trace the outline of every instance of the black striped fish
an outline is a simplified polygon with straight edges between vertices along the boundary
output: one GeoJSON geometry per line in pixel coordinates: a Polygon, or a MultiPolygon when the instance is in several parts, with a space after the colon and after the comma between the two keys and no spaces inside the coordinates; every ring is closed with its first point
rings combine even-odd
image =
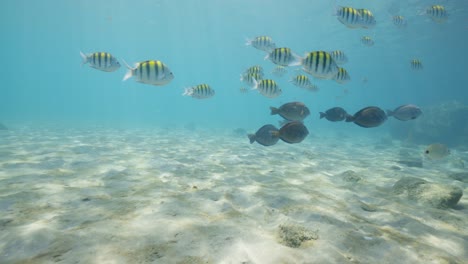
{"type": "Polygon", "coordinates": [[[281,66],[293,66],[300,65],[300,57],[292,52],[290,48],[282,47],[284,48],[276,48],[271,51],[264,59],[268,59],[274,63],[281,66]]]}
{"type": "Polygon", "coordinates": [[[376,21],[374,16],[370,10],[366,9],[357,9],[361,17],[361,20],[359,24],[362,28],[368,28],[366,29],[372,28],[376,25],[376,21]]]}
{"type": "Polygon", "coordinates": [[[241,81],[247,84],[252,87],[256,84],[255,83],[254,80],[259,81],[262,79],[263,79],[263,74],[257,73],[243,73],[245,74],[241,75],[240,80],[241,81]]]}
{"type": "Polygon", "coordinates": [[[309,80],[308,76],[304,75],[298,75],[294,77],[289,81],[292,83],[296,86],[302,88],[306,88],[310,86],[311,84],[310,80],[309,80]]]}
{"type": "Polygon", "coordinates": [[[334,76],[333,80],[334,80],[339,83],[342,84],[348,83],[351,79],[350,76],[346,70],[346,69],[340,67],[338,73],[334,76]]]}
{"type": "Polygon", "coordinates": [[[440,5],[432,5],[426,9],[426,14],[434,21],[438,23],[442,23],[446,21],[448,17],[448,13],[444,6],[440,5]]]}
{"type": "Polygon", "coordinates": [[[248,39],[246,43],[247,46],[253,46],[254,48],[268,52],[269,52],[275,48],[276,48],[276,46],[271,37],[267,36],[259,36],[252,39],[248,39]]]}
{"type": "Polygon", "coordinates": [[[248,68],[244,71],[244,74],[260,74],[263,79],[263,73],[264,75],[263,68],[259,65],[255,65],[253,66],[252,66],[248,68]]]}
{"type": "Polygon", "coordinates": [[[349,61],[346,55],[343,51],[339,50],[335,50],[335,51],[330,52],[330,54],[337,64],[343,64],[349,61]]]}
{"type": "Polygon", "coordinates": [[[361,43],[367,46],[373,46],[374,44],[374,43],[373,39],[369,36],[363,36],[361,39],[361,43]]]}
{"type": "Polygon", "coordinates": [[[405,18],[403,16],[399,15],[395,16],[392,17],[393,24],[397,26],[398,27],[403,28],[407,26],[407,22],[405,18]]]}
{"type": "Polygon", "coordinates": [[[183,94],[181,95],[188,96],[198,99],[204,99],[212,97],[215,95],[215,91],[207,84],[200,84],[192,87],[186,88],[183,94]]]}
{"type": "Polygon", "coordinates": [[[336,63],[328,52],[322,51],[315,51],[313,52],[309,52],[302,60],[303,70],[308,73],[317,78],[326,79],[332,79],[338,72],[338,67],[336,63]]]}
{"type": "Polygon", "coordinates": [[[163,62],[155,60],[149,60],[142,62],[136,63],[134,68],[130,67],[129,65],[125,63],[129,70],[125,76],[124,75],[123,81],[135,76],[136,81],[141,83],[159,86],[167,84],[174,78],[174,76],[170,69],[166,66],[163,62]]]}
{"type": "Polygon", "coordinates": [[[273,70],[272,72],[275,76],[280,77],[284,76],[287,72],[287,69],[283,66],[276,66],[273,70]]]}
{"type": "Polygon", "coordinates": [[[84,54],[84,53],[80,51],[80,54],[83,60],[81,64],[85,64],[89,63],[89,65],[93,68],[103,71],[108,72],[112,72],[117,70],[120,68],[120,64],[115,57],[110,54],[111,53],[103,52],[97,52],[89,54],[84,54]]]}
{"type": "Polygon", "coordinates": [[[349,28],[361,28],[362,17],[358,10],[354,8],[350,7],[338,7],[336,12],[337,18],[340,22],[349,28]]]}
{"type": "Polygon", "coordinates": [[[423,65],[421,61],[418,59],[412,59],[410,63],[412,69],[415,70],[421,70],[423,69],[423,65]]]}
{"type": "Polygon", "coordinates": [[[282,93],[282,91],[274,80],[268,79],[258,81],[254,80],[255,84],[253,89],[255,89],[259,91],[259,93],[266,97],[270,98],[274,98],[278,96],[282,93]]]}

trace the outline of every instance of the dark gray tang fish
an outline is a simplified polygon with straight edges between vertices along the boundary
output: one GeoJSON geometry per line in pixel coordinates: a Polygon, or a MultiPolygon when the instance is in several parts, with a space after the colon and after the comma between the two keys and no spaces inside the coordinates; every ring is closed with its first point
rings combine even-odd
{"type": "Polygon", "coordinates": [[[346,119],[347,113],[343,108],[339,107],[334,107],[324,112],[320,112],[320,119],[325,118],[330,121],[334,122],[338,121],[342,121],[346,119]]]}
{"type": "Polygon", "coordinates": [[[279,134],[278,136],[279,131],[276,127],[270,124],[268,124],[263,126],[254,134],[248,134],[248,138],[249,138],[251,144],[255,141],[264,146],[269,146],[273,145],[277,143],[279,139],[279,134]]]}
{"type": "Polygon", "coordinates": [[[281,127],[278,133],[279,137],[285,142],[292,144],[293,143],[299,143],[304,140],[309,133],[308,129],[306,128],[302,122],[296,121],[292,121],[288,123],[281,127]]]}
{"type": "Polygon", "coordinates": [[[353,122],[359,126],[367,128],[376,127],[382,124],[386,121],[387,117],[386,114],[381,108],[373,106],[371,106],[362,109],[356,113],[352,116],[351,115],[347,115],[346,122],[353,122]]]}
{"type": "Polygon", "coordinates": [[[305,104],[301,102],[292,102],[284,104],[278,108],[272,107],[270,107],[271,113],[271,115],[275,115],[278,114],[285,119],[291,121],[301,121],[305,119],[309,114],[310,116],[310,112],[309,110],[305,104]]]}
{"type": "Polygon", "coordinates": [[[396,108],[395,110],[391,111],[392,110],[387,110],[387,116],[392,116],[397,119],[402,121],[406,121],[415,119],[419,117],[422,113],[421,109],[418,106],[410,104],[406,104],[408,105],[403,105],[396,108]]]}
{"type": "Polygon", "coordinates": [[[8,128],[1,123],[0,124],[0,130],[8,130],[8,128]]]}

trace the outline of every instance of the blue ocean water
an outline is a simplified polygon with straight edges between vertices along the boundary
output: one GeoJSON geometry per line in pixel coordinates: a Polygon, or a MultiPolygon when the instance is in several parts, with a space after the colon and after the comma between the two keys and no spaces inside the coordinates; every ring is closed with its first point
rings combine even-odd
{"type": "Polygon", "coordinates": [[[467,103],[468,93],[465,88],[468,78],[465,73],[467,20],[466,13],[468,5],[465,1],[442,1],[451,13],[447,23],[437,24],[421,13],[434,1],[411,1],[404,3],[397,1],[354,1],[351,5],[371,9],[378,21],[375,29],[350,29],[341,24],[333,14],[336,6],[350,4],[330,1],[217,1],[213,0],[197,1],[184,0],[174,1],[157,0],[127,1],[57,1],[53,0],[35,1],[18,0],[2,2],[1,15],[2,48],[0,52],[3,62],[0,67],[3,76],[0,102],[0,120],[9,123],[28,122],[37,123],[46,122],[74,124],[87,123],[137,126],[196,123],[202,126],[258,128],[265,123],[276,122],[277,118],[270,116],[268,107],[295,100],[304,101],[312,111],[310,126],[331,128],[330,123],[317,121],[318,112],[334,106],[341,106],[353,113],[370,104],[390,109],[405,103],[427,105],[446,100],[456,99],[467,103]],[[290,69],[288,75],[277,79],[284,92],[279,98],[268,99],[253,91],[246,95],[239,93],[239,87],[246,86],[239,81],[239,74],[248,67],[257,64],[262,65],[270,76],[275,65],[264,58],[266,53],[244,45],[245,39],[269,34],[279,46],[289,47],[299,55],[315,50],[344,50],[350,59],[346,67],[353,81],[344,85],[326,80],[314,80],[321,90],[316,93],[304,92],[287,81],[300,67],[290,69]],[[80,51],[87,53],[105,51],[130,63],[153,59],[162,60],[174,73],[175,79],[167,86],[157,87],[136,83],[133,79],[121,82],[126,70],[123,66],[117,72],[105,73],[81,64],[80,51]],[[216,90],[216,97],[206,100],[195,100],[181,96],[183,88],[201,83],[208,83],[216,90]],[[391,17],[396,10],[408,19],[408,27],[402,30],[392,24],[391,17]],[[425,67],[423,72],[410,71],[409,60],[413,58],[422,58],[425,67]],[[372,35],[376,42],[373,47],[363,46],[359,40],[362,35],[372,35]]]}

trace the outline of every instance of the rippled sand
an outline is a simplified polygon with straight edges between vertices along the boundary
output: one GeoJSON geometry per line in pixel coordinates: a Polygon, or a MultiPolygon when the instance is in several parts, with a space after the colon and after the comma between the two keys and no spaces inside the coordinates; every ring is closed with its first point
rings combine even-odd
{"type": "Polygon", "coordinates": [[[235,135],[230,131],[216,132],[217,136],[210,135],[211,131],[191,131],[184,129],[113,130],[109,129],[43,129],[0,130],[0,263],[300,263],[429,263],[468,263],[468,184],[447,178],[447,173],[466,170],[455,164],[468,163],[468,152],[454,150],[450,159],[434,162],[423,160],[423,168],[395,162],[419,159],[423,146],[408,146],[388,139],[344,138],[322,137],[311,135],[301,144],[291,145],[281,142],[271,148],[249,143],[246,136],[235,135]],[[395,196],[391,191],[394,183],[403,176],[414,176],[433,182],[456,185],[465,190],[457,208],[444,210],[426,207],[395,196]]]}

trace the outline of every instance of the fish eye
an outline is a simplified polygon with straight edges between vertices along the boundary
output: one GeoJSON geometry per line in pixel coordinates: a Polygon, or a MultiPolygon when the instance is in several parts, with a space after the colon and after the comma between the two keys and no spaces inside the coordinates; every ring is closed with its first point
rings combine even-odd
{"type": "Polygon", "coordinates": [[[429,154],[429,150],[426,150],[425,153],[428,154],[429,154]]]}

